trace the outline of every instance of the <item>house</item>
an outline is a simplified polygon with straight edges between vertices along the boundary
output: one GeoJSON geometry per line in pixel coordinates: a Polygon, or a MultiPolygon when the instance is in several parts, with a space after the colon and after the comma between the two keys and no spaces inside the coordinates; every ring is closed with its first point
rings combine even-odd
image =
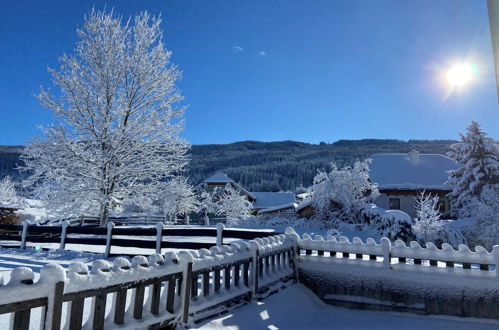
{"type": "Polygon", "coordinates": [[[252,203],[254,212],[256,214],[268,212],[280,212],[281,210],[288,209],[294,205],[295,201],[295,197],[294,193],[280,192],[251,192],[247,190],[228,176],[220,172],[219,171],[201,182],[198,186],[203,188],[212,193],[216,189],[223,189],[228,184],[245,196],[252,203]]]}
{"type": "Polygon", "coordinates": [[[408,214],[413,218],[416,216],[415,199],[423,190],[425,193],[439,196],[439,207],[442,212],[450,211],[449,201],[446,196],[452,189],[446,183],[448,179],[448,171],[458,169],[458,164],[453,160],[443,155],[437,154],[421,154],[415,150],[411,152],[403,154],[376,154],[370,157],[373,159],[370,167],[370,177],[372,181],[378,184],[380,195],[375,204],[385,209],[400,210],[408,214]]]}

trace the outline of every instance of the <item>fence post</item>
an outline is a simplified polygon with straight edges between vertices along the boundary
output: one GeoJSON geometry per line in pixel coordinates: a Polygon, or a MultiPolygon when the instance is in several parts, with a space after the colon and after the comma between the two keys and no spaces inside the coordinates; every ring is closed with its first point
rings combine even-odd
{"type": "Polygon", "coordinates": [[[64,220],[61,225],[61,233],[60,248],[58,249],[63,250],[65,249],[67,228],[69,224],[69,221],[65,220],[64,220]]]}
{"type": "Polygon", "coordinates": [[[44,329],[58,330],[61,326],[64,287],[66,275],[66,272],[62,266],[53,264],[50,264],[43,267],[40,272],[40,280],[48,282],[48,299],[44,325],[44,329]]]}
{"type": "Polygon", "coordinates": [[[205,214],[204,217],[204,225],[206,226],[210,226],[210,220],[207,214],[205,214]]]}
{"type": "Polygon", "coordinates": [[[299,253],[300,249],[299,248],[298,241],[300,238],[298,234],[296,232],[292,227],[287,227],[286,229],[285,227],[285,232],[286,236],[291,238],[293,241],[293,247],[291,251],[290,250],[290,255],[291,261],[293,265],[293,269],[295,274],[295,278],[298,283],[298,274],[299,276],[298,267],[298,261],[299,253]]]}
{"type": "Polygon", "coordinates": [[[186,223],[189,227],[190,223],[190,217],[188,214],[186,217],[186,223]]]}
{"type": "Polygon", "coordinates": [[[112,222],[108,222],[107,225],[107,232],[106,243],[105,254],[106,258],[109,258],[111,251],[112,232],[112,230],[114,227],[114,223],[112,222]]]}
{"type": "Polygon", "coordinates": [[[223,231],[225,227],[222,223],[218,223],[216,226],[217,234],[216,246],[221,247],[223,244],[223,231]]]}
{"type": "Polygon", "coordinates": [[[29,222],[30,221],[26,220],[22,222],[22,227],[23,227],[22,231],[21,242],[21,249],[25,249],[26,248],[26,244],[27,236],[29,229],[29,222]]]}
{"type": "Polygon", "coordinates": [[[251,298],[255,300],[256,300],[258,291],[258,287],[259,283],[258,284],[259,264],[259,246],[257,242],[255,241],[250,241],[249,244],[252,257],[253,260],[251,270],[251,289],[252,287],[251,298]]]}
{"type": "Polygon", "coordinates": [[[157,230],[156,239],[156,253],[162,254],[161,253],[162,235],[162,234],[164,227],[163,223],[159,222],[157,222],[156,225],[156,232],[157,230]]]}
{"type": "Polygon", "coordinates": [[[189,306],[191,297],[192,277],[192,265],[193,265],[192,261],[188,261],[186,265],[186,270],[184,280],[182,284],[183,286],[183,293],[184,293],[182,301],[182,323],[187,326],[189,315],[189,306]]]}
{"type": "Polygon", "coordinates": [[[495,245],[494,247],[493,245],[492,253],[493,253],[496,266],[496,271],[495,269],[496,274],[496,278],[499,279],[499,245],[495,245]]]}
{"type": "Polygon", "coordinates": [[[383,259],[383,266],[387,268],[390,268],[391,260],[390,251],[391,247],[391,243],[389,239],[385,237],[384,237],[380,239],[381,243],[383,259]]]}

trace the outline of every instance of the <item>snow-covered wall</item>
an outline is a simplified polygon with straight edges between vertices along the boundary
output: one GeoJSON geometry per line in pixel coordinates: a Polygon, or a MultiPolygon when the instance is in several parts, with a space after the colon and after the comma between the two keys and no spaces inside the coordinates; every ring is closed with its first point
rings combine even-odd
{"type": "Polygon", "coordinates": [[[497,270],[499,262],[499,245],[490,252],[479,246],[473,251],[463,244],[456,250],[446,243],[440,249],[430,242],[423,248],[416,241],[407,245],[399,239],[393,243],[385,237],[378,243],[371,239],[364,242],[359,238],[355,238],[351,241],[346,237],[329,236],[325,239],[319,235],[312,237],[306,234],[300,237],[289,227],[287,233],[295,237],[300,254],[298,261],[299,271],[299,280],[310,288],[324,300],[330,303],[350,307],[358,307],[382,310],[391,309],[429,314],[441,314],[493,318],[499,319],[499,271],[497,270]]]}

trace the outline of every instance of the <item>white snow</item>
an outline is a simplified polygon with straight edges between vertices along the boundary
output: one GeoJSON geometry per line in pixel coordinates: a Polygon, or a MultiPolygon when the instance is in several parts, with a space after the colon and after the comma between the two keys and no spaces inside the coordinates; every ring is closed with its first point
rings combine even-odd
{"type": "Polygon", "coordinates": [[[192,329],[223,329],[227,330],[242,329],[369,329],[391,329],[395,330],[404,329],[428,329],[479,330],[498,329],[499,321],[492,321],[479,319],[433,316],[419,316],[414,314],[390,312],[379,312],[360,310],[352,310],[328,305],[323,302],[303,285],[296,284],[262,301],[250,304],[234,310],[228,314],[205,322],[192,329]]]}

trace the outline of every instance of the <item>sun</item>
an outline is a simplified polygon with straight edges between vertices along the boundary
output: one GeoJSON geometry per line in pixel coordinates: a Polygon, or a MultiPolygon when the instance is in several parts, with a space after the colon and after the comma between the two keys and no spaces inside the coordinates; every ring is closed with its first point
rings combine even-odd
{"type": "Polygon", "coordinates": [[[446,77],[448,83],[452,86],[458,87],[463,86],[469,83],[472,79],[475,72],[474,66],[467,64],[459,64],[454,66],[447,72],[446,77]]]}

